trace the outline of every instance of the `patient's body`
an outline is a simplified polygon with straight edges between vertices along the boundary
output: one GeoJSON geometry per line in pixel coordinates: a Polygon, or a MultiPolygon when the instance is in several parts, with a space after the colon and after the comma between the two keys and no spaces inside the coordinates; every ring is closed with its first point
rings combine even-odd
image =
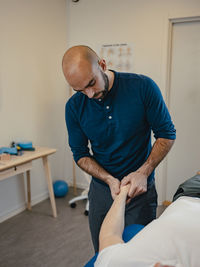
{"type": "Polygon", "coordinates": [[[194,267],[200,267],[200,198],[196,198],[183,196],[179,198],[168,207],[159,218],[155,220],[147,226],[127,243],[120,243],[109,246],[103,249],[100,253],[95,264],[95,267],[132,267],[136,266],[139,267],[154,266],[156,262],[161,262],[163,264],[175,266],[194,267]]]}

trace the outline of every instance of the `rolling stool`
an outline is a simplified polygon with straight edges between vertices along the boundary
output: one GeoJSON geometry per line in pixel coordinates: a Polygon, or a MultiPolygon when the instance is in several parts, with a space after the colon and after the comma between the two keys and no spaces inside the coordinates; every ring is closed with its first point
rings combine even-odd
{"type": "Polygon", "coordinates": [[[89,186],[91,180],[90,176],[86,173],[84,173],[84,175],[88,183],[88,187],[80,194],[82,195],[73,198],[68,202],[71,208],[75,208],[77,204],[75,203],[78,201],[87,199],[85,200],[87,200],[85,210],[84,212],[85,216],[88,216],[89,212],[89,202],[88,198],[89,186]]]}

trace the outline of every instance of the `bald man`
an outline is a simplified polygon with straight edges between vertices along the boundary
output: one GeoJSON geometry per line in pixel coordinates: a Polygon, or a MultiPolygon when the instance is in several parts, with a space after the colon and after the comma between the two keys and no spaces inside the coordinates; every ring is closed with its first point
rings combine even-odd
{"type": "Polygon", "coordinates": [[[156,167],[166,155],[172,146],[176,136],[175,130],[168,111],[158,87],[153,80],[143,75],[127,73],[119,73],[112,70],[108,70],[104,59],[100,59],[96,53],[90,48],[86,46],[73,46],[64,55],[62,65],[65,78],[76,93],[70,98],[66,105],[66,113],[65,115],[69,138],[69,144],[73,153],[74,160],[80,168],[92,176],[92,179],[88,196],[90,205],[89,212],[89,221],[91,234],[95,252],[98,252],[98,240],[100,228],[103,220],[113,201],[120,191],[120,187],[130,183],[125,215],[125,226],[135,223],[146,225],[156,217],[157,199],[157,195],[154,182],[154,170],[156,167]],[[151,129],[156,139],[153,146],[151,144],[151,129]],[[90,141],[91,149],[87,146],[90,141]]]}

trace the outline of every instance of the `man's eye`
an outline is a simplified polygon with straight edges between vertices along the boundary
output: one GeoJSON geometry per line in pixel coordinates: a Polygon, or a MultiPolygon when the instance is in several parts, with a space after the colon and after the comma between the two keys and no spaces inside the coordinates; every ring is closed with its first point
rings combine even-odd
{"type": "Polygon", "coordinates": [[[73,88],[74,91],[77,92],[82,92],[84,90],[78,90],[73,88]]]}
{"type": "Polygon", "coordinates": [[[94,86],[96,82],[94,79],[90,84],[90,86],[94,86]]]}

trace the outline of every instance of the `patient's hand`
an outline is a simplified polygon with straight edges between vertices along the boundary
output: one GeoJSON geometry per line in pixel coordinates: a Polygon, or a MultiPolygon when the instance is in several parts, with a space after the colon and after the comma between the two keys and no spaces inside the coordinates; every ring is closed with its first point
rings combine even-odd
{"type": "Polygon", "coordinates": [[[130,189],[131,184],[130,183],[126,185],[121,185],[120,187],[120,191],[119,196],[126,200],[126,202],[127,204],[127,200],[130,199],[128,197],[128,193],[130,189]]]}
{"type": "Polygon", "coordinates": [[[124,194],[127,195],[129,191],[131,185],[129,184],[125,185],[121,185],[120,188],[120,194],[124,194]]]}

